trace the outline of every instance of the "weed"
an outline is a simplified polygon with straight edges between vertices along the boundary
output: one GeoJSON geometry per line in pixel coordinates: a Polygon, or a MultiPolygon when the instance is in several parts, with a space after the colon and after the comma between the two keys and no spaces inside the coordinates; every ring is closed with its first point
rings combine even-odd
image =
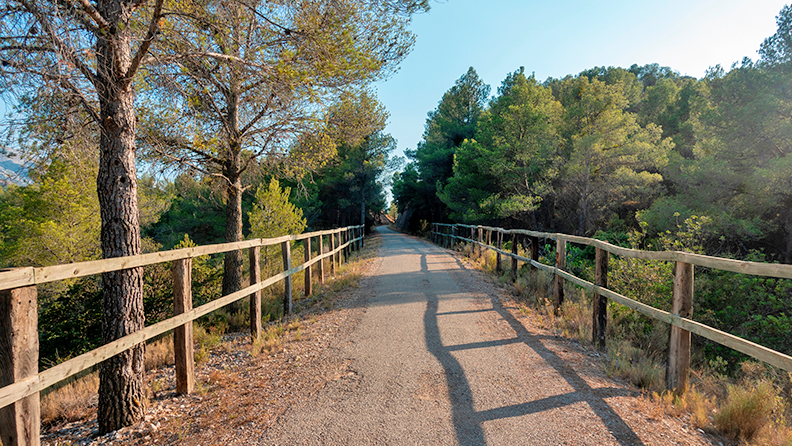
{"type": "Polygon", "coordinates": [[[718,430],[733,438],[738,438],[748,441],[752,439],[756,433],[771,421],[771,416],[779,406],[779,396],[777,390],[768,381],[760,381],[755,383],[745,382],[741,384],[728,386],[726,402],[720,408],[714,418],[714,423],[718,430]]]}
{"type": "Polygon", "coordinates": [[[198,349],[194,350],[194,360],[196,364],[200,364],[208,360],[210,356],[210,354],[209,350],[205,347],[199,347],[198,349]]]}
{"type": "Polygon", "coordinates": [[[683,394],[679,395],[669,391],[665,391],[661,395],[654,391],[653,396],[654,401],[661,404],[664,410],[668,415],[679,416],[686,412],[690,414],[691,423],[697,428],[708,429],[711,427],[711,416],[715,409],[715,403],[712,398],[708,398],[696,388],[692,386],[683,394]]]}
{"type": "Polygon", "coordinates": [[[208,330],[199,324],[194,324],[193,331],[193,338],[196,345],[201,349],[205,349],[210,350],[219,347],[222,343],[222,334],[225,332],[215,327],[210,327],[208,330]]]}
{"type": "Polygon", "coordinates": [[[165,383],[164,380],[160,379],[153,379],[150,383],[150,389],[152,393],[156,395],[157,393],[162,391],[165,387],[165,383]]]}
{"type": "Polygon", "coordinates": [[[664,384],[663,380],[664,374],[663,369],[645,355],[642,350],[633,347],[629,341],[622,340],[620,341],[612,341],[608,344],[609,362],[606,364],[605,369],[608,376],[614,376],[626,379],[638,387],[652,391],[661,392],[664,388],[664,384]]]}
{"type": "Polygon", "coordinates": [[[286,330],[291,331],[297,330],[301,328],[302,326],[301,322],[298,320],[294,320],[290,322],[289,322],[287,326],[286,325],[286,330]]]}

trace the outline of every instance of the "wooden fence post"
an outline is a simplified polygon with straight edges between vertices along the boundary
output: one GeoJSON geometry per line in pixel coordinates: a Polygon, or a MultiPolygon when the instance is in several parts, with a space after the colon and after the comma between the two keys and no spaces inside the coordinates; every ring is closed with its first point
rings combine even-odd
{"type": "Polygon", "coordinates": [[[452,249],[456,249],[458,232],[458,228],[455,223],[451,228],[452,238],[452,249]]]}
{"type": "MultiPolygon", "coordinates": [[[[497,252],[496,257],[496,273],[500,274],[502,271],[502,256],[500,252],[497,252]]],[[[497,231],[496,239],[497,249],[502,251],[503,232],[500,230],[497,231]]]]}
{"type": "MultiPolygon", "coordinates": [[[[512,281],[515,282],[517,278],[518,265],[518,261],[515,257],[511,257],[511,273],[512,281]]],[[[518,247],[517,240],[518,234],[511,232],[511,240],[512,244],[511,249],[512,254],[517,255],[518,251],[518,247]]]]}
{"type": "MultiPolygon", "coordinates": [[[[338,253],[334,253],[331,257],[331,261],[330,266],[331,270],[331,274],[335,275],[337,272],[337,265],[338,253]]],[[[336,233],[334,232],[330,234],[330,243],[331,251],[335,251],[337,245],[336,242],[336,233]]]]}
{"type": "MultiPolygon", "coordinates": [[[[290,315],[292,312],[292,277],[289,276],[284,279],[284,293],[283,304],[284,316],[290,315]]],[[[291,269],[291,256],[290,241],[281,242],[281,246],[284,272],[291,269]]]]}
{"type": "MultiPolygon", "coordinates": [[[[554,312],[558,315],[564,300],[564,278],[557,274],[555,276],[554,299],[554,312]]],[[[565,270],[566,254],[566,241],[558,234],[556,242],[556,268],[559,270],[565,270]]]]}
{"type": "MultiPolygon", "coordinates": [[[[533,261],[538,262],[539,256],[539,246],[538,237],[529,237],[530,242],[531,246],[531,255],[530,257],[533,261]]],[[[532,275],[537,269],[532,263],[530,269],[532,275]]]]}
{"type": "MultiPolygon", "coordinates": [[[[605,348],[607,320],[607,298],[601,295],[595,291],[593,302],[593,327],[592,342],[601,349],[605,348]]],[[[607,288],[607,281],[609,257],[609,252],[600,248],[596,248],[595,263],[595,285],[603,288],[607,288]]]]}
{"type": "MultiPolygon", "coordinates": [[[[680,394],[687,390],[690,358],[691,332],[672,325],[670,330],[669,355],[666,378],[668,389],[680,394]]],[[[681,262],[675,262],[674,269],[673,298],[671,313],[687,319],[692,315],[692,302],[694,290],[694,270],[692,264],[681,262]]]]}
{"type": "MultiPolygon", "coordinates": [[[[304,281],[304,294],[306,297],[312,294],[312,266],[307,266],[305,270],[304,281]]],[[[304,262],[307,263],[311,260],[311,237],[308,237],[303,240],[304,248],[304,262]]]]}
{"type": "MultiPolygon", "coordinates": [[[[37,290],[35,286],[0,291],[0,387],[6,386],[38,374],[39,347],[38,340],[38,325],[37,290]]],[[[40,401],[39,394],[35,393],[10,405],[0,409],[0,443],[6,446],[40,445],[40,401]]]]}
{"type": "MultiPolygon", "coordinates": [[[[325,280],[324,263],[326,259],[321,259],[318,264],[318,269],[319,283],[324,284],[325,280]]],[[[318,239],[318,256],[322,256],[324,253],[323,240],[323,236],[319,234],[318,239]]]]}
{"type": "MultiPolygon", "coordinates": [[[[176,387],[177,394],[188,394],[193,392],[195,383],[193,341],[193,323],[189,322],[174,329],[174,344],[176,387]]],[[[188,258],[174,261],[172,273],[174,285],[174,314],[178,315],[192,310],[191,271],[192,259],[188,258]]]]}
{"type": "MultiPolygon", "coordinates": [[[[250,295],[250,328],[252,340],[258,340],[261,335],[262,326],[261,321],[261,291],[259,290],[250,295]]],[[[250,278],[250,284],[251,286],[261,281],[260,254],[261,248],[257,246],[249,248],[250,278]]]]}

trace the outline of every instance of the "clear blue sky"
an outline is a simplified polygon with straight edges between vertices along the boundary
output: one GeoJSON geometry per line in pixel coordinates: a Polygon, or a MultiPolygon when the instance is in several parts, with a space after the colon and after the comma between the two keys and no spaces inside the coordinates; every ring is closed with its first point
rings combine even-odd
{"type": "Polygon", "coordinates": [[[775,17],[784,5],[783,1],[757,0],[667,0],[663,2],[635,0],[602,1],[448,0],[441,3],[431,1],[431,12],[415,17],[412,28],[418,39],[413,51],[402,64],[399,72],[388,80],[377,85],[378,95],[390,113],[390,122],[386,130],[397,139],[399,156],[406,149],[414,149],[421,138],[427,113],[436,108],[441,97],[471,65],[491,88],[493,95],[507,74],[524,66],[527,73],[534,72],[538,80],[574,74],[596,66],[618,66],[626,68],[635,63],[641,65],[653,63],[668,66],[682,74],[702,78],[709,67],[721,64],[727,69],[745,56],[755,60],[761,42],[776,31],[775,17]]]}

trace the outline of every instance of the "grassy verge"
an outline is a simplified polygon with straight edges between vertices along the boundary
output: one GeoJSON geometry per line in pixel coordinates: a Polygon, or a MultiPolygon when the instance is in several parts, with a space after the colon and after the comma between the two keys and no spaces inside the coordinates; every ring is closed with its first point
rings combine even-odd
{"type": "MultiPolygon", "coordinates": [[[[664,323],[641,320],[630,310],[610,301],[608,309],[607,340],[604,369],[608,376],[625,379],[645,391],[648,398],[656,403],[659,409],[671,416],[686,417],[694,427],[723,435],[739,445],[792,445],[792,374],[752,361],[742,362],[737,373],[725,374],[723,365],[717,361],[698,361],[691,373],[690,388],[679,396],[666,390],[664,381],[669,329],[664,323]]],[[[565,284],[565,301],[557,317],[552,308],[553,275],[542,271],[531,271],[525,264],[520,267],[516,280],[511,281],[511,259],[503,258],[503,272],[496,273],[496,254],[490,251],[480,252],[469,244],[456,246],[476,268],[486,273],[494,280],[510,288],[520,312],[531,316],[540,327],[592,347],[592,294],[570,283],[565,284]]]]}

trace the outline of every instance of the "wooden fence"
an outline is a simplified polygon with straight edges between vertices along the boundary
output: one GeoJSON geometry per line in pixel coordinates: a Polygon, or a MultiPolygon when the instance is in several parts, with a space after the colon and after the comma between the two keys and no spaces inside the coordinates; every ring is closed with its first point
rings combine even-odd
{"type": "Polygon", "coordinates": [[[352,251],[363,247],[363,226],[351,226],[342,228],[268,239],[256,239],[239,242],[186,248],[140,255],[37,268],[29,267],[0,271],[0,387],[0,444],[39,444],[40,428],[39,392],[149,339],[174,329],[176,381],[178,393],[191,393],[194,385],[192,331],[192,322],[198,318],[246,297],[250,297],[250,325],[252,338],[257,339],[261,334],[261,290],[285,279],[285,290],[283,302],[284,314],[292,313],[292,297],[291,276],[305,269],[305,295],[312,293],[312,266],[318,262],[317,278],[324,283],[324,259],[331,258],[330,269],[334,273],[343,255],[347,260],[352,251]],[[174,310],[175,316],[147,327],[38,373],[37,284],[157,264],[173,261],[174,310]],[[191,259],[200,256],[248,249],[250,260],[250,286],[196,308],[192,308],[191,275],[191,259]],[[281,244],[284,271],[261,281],[260,264],[260,247],[281,244]],[[304,263],[291,267],[291,241],[304,241],[304,263]],[[324,237],[329,239],[330,251],[324,252],[324,237]],[[316,239],[316,249],[311,249],[312,239],[316,239]]]}
{"type": "Polygon", "coordinates": [[[656,252],[623,248],[599,240],[556,233],[548,233],[516,229],[509,230],[484,226],[434,223],[431,231],[432,242],[451,249],[457,242],[467,242],[496,252],[496,271],[502,271],[501,256],[511,257],[511,276],[515,280],[519,261],[531,264],[531,270],[540,269],[555,274],[554,297],[554,308],[557,313],[564,299],[564,279],[594,293],[592,341],[600,347],[604,347],[607,318],[607,298],[652,318],[671,325],[666,381],[667,387],[682,393],[687,387],[690,352],[691,332],[792,373],[792,357],[692,320],[691,320],[694,280],[694,265],[739,273],[770,277],[792,279],[792,265],[772,264],[740,261],[675,251],[656,252]],[[628,298],[607,288],[608,264],[610,254],[637,259],[675,262],[674,271],[672,310],[667,312],[628,298]],[[595,283],[588,282],[565,271],[567,242],[596,247],[595,266],[595,283]],[[556,257],[554,266],[539,263],[539,239],[556,241],[556,257]],[[530,242],[531,258],[517,255],[517,242],[521,236],[530,242]],[[504,236],[509,236],[512,242],[510,252],[503,251],[504,236]],[[495,246],[491,245],[495,235],[495,246]]]}

